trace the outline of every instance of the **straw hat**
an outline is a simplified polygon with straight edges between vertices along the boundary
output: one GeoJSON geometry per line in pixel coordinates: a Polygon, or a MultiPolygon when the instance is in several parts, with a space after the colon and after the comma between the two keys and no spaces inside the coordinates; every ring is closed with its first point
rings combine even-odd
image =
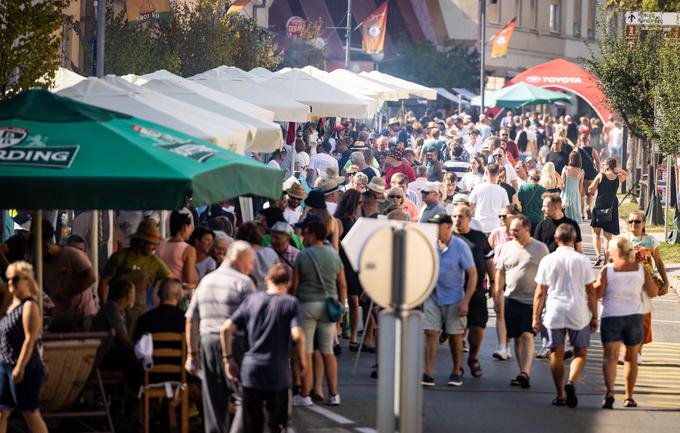
{"type": "Polygon", "coordinates": [[[136,232],[131,238],[136,239],[144,241],[155,244],[160,244],[162,241],[159,228],[155,221],[151,219],[146,219],[140,223],[136,232]]]}
{"type": "Polygon", "coordinates": [[[365,142],[363,141],[355,141],[351,147],[350,149],[353,150],[365,150],[367,147],[365,142]]]}
{"type": "Polygon", "coordinates": [[[396,125],[400,125],[401,123],[399,119],[395,117],[391,118],[390,118],[388,122],[388,126],[396,125]]]}
{"type": "Polygon", "coordinates": [[[377,193],[381,195],[384,195],[385,191],[385,182],[383,178],[376,176],[374,176],[368,184],[366,188],[377,193]]]}
{"type": "Polygon", "coordinates": [[[304,200],[307,196],[307,194],[304,187],[299,183],[294,183],[286,192],[290,197],[297,198],[301,200],[304,200]]]}
{"type": "Polygon", "coordinates": [[[340,185],[344,183],[346,177],[338,176],[337,168],[330,167],[326,169],[325,175],[320,178],[321,181],[317,188],[325,194],[330,194],[337,191],[340,185]]]}

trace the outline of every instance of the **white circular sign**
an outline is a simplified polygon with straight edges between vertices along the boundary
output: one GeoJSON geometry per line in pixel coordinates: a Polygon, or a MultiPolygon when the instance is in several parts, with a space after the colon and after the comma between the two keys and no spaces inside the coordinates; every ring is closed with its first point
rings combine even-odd
{"type": "MultiPolygon", "coordinates": [[[[413,308],[423,303],[430,294],[437,280],[439,271],[439,258],[435,247],[425,234],[415,226],[408,225],[403,228],[405,232],[404,286],[404,294],[401,306],[405,308],[413,308]]],[[[393,306],[392,291],[392,275],[393,227],[389,226],[378,230],[365,242],[359,261],[359,278],[363,288],[376,304],[384,308],[389,308],[393,306]]]]}

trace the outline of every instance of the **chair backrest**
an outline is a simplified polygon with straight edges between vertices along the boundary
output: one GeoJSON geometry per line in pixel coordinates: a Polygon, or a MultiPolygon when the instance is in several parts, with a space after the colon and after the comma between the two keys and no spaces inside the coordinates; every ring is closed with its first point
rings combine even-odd
{"type": "Polygon", "coordinates": [[[181,379],[181,383],[186,383],[186,371],[184,367],[186,359],[186,345],[184,333],[162,332],[151,334],[153,342],[153,354],[154,364],[152,368],[144,371],[144,384],[149,385],[149,376],[158,374],[169,375],[178,375],[181,379]]]}

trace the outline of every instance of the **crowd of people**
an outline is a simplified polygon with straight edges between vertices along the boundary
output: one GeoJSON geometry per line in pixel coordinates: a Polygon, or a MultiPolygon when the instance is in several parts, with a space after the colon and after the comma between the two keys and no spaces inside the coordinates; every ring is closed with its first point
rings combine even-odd
{"type": "MultiPolygon", "coordinates": [[[[539,358],[549,356],[556,389],[555,406],[577,406],[575,382],[583,370],[592,333],[599,329],[605,350],[604,372],[607,391],[601,407],[613,407],[616,367],[620,353],[626,368],[625,407],[636,406],[633,394],[641,345],[651,341],[651,309],[647,298],[667,292],[669,283],[656,240],[644,232],[644,215],[631,213],[625,235],[620,234],[617,191],[628,175],[620,166],[620,128],[618,121],[581,118],[577,125],[569,116],[555,117],[534,112],[519,114],[509,113],[496,122],[482,114],[476,123],[467,114],[443,119],[431,112],[418,119],[411,113],[389,120],[385,130],[372,132],[365,124],[340,123],[324,131],[305,124],[283,149],[257,158],[287,173],[280,198],[257,202],[254,221],[242,221],[237,200],[172,212],[166,220],[153,212],[118,212],[114,227],[115,252],[103,263],[98,284],[88,255],[86,223],[78,230],[78,217],[69,237],[49,219],[43,222],[44,311],[47,329],[60,332],[115,329],[115,341],[102,360],[101,369],[125,372],[130,393],[136,395],[143,369],[133,347],[148,332],[184,332],[187,342],[186,370],[191,374],[190,386],[202,395],[191,402],[201,412],[206,433],[263,431],[265,418],[271,431],[281,431],[287,425],[289,389],[293,391],[293,406],[341,405],[336,357],[342,355],[345,338],[349,352],[377,352],[377,315],[340,243],[360,217],[438,224],[439,269],[435,290],[423,305],[426,343],[422,386],[434,387],[438,345],[448,342],[453,364],[446,384],[461,387],[466,366],[472,378],[482,377],[482,355],[501,361],[516,357],[519,373],[510,381],[513,386],[530,388],[535,336],[540,334],[543,345],[539,358]],[[491,354],[481,354],[491,300],[496,316],[497,349],[491,354]],[[597,258],[593,264],[584,256],[580,225],[590,219],[597,258]],[[565,384],[563,359],[574,356],[565,384]],[[596,276],[592,269],[604,265],[596,276]]],[[[21,411],[33,432],[46,431],[38,411],[38,394],[44,369],[35,345],[43,322],[30,258],[33,233],[26,229],[0,245],[0,264],[8,287],[0,327],[0,433],[6,431],[9,407],[21,411]]],[[[380,374],[376,364],[372,376],[380,374]]]]}

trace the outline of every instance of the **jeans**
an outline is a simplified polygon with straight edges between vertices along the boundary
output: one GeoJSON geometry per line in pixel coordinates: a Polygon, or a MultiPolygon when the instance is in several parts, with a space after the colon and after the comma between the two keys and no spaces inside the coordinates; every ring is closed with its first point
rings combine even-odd
{"type": "Polygon", "coordinates": [[[204,417],[204,433],[239,433],[243,431],[242,421],[241,392],[238,384],[228,379],[225,374],[219,335],[213,335],[201,336],[200,342],[201,346],[201,357],[203,377],[202,386],[202,394],[204,417]],[[229,404],[232,399],[236,405],[236,411],[231,428],[229,431],[229,404]]]}
{"type": "Polygon", "coordinates": [[[260,433],[264,431],[264,427],[263,404],[266,405],[267,417],[269,432],[274,433],[286,432],[288,413],[289,389],[275,391],[243,387],[243,423],[244,431],[250,433],[260,433]]]}

